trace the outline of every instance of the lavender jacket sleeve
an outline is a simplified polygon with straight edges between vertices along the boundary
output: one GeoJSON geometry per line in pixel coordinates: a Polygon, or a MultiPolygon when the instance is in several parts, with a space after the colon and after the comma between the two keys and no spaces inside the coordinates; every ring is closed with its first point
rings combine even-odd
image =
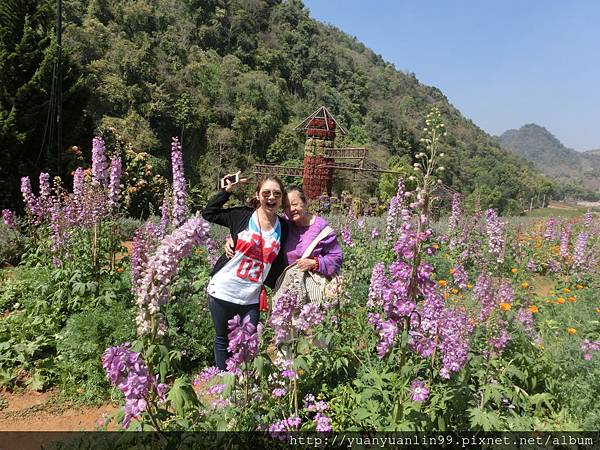
{"type": "Polygon", "coordinates": [[[343,255],[342,250],[337,240],[336,232],[332,232],[319,242],[312,254],[318,258],[319,267],[317,272],[325,276],[329,277],[339,272],[343,259],[343,255]]]}

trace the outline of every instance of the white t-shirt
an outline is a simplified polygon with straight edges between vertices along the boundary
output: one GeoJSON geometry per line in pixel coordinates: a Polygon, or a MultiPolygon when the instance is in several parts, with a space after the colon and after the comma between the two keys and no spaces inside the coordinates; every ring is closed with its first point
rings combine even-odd
{"type": "Polygon", "coordinates": [[[262,235],[259,225],[257,213],[252,214],[247,228],[238,234],[234,256],[212,277],[207,288],[208,293],[215,298],[242,305],[246,305],[259,303],[259,297],[262,285],[268,274],[272,264],[280,251],[281,233],[281,225],[278,218],[275,227],[269,231],[262,230],[262,235]]]}

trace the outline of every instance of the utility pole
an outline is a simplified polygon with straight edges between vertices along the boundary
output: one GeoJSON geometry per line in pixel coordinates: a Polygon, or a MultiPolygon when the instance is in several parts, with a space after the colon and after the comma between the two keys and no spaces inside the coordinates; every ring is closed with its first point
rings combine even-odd
{"type": "Polygon", "coordinates": [[[62,173],[62,0],[57,0],[56,15],[56,27],[57,49],[57,59],[56,82],[56,99],[57,103],[56,106],[57,146],[57,174],[59,177],[62,173]]]}

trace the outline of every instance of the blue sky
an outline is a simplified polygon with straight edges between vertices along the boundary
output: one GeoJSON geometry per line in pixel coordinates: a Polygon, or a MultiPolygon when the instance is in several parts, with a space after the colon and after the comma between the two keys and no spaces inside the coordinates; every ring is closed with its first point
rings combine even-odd
{"type": "Polygon", "coordinates": [[[487,132],[496,135],[531,122],[544,126],[566,146],[581,151],[600,148],[600,1],[592,0],[378,0],[303,0],[313,18],[331,24],[353,36],[401,70],[414,73],[421,83],[439,88],[462,113],[487,132]]]}

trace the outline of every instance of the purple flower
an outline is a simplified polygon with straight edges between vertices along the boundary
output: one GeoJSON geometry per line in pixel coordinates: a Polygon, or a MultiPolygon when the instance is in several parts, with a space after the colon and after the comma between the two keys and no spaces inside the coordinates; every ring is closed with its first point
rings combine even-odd
{"type": "Polygon", "coordinates": [[[578,268],[582,268],[585,261],[586,247],[588,239],[588,232],[582,231],[579,235],[576,241],[573,253],[573,266],[578,268]]]}
{"type": "Polygon", "coordinates": [[[30,178],[27,176],[21,178],[21,191],[24,201],[26,205],[27,212],[32,216],[37,223],[39,223],[39,216],[38,201],[32,191],[30,178]]]}
{"type": "Polygon", "coordinates": [[[553,217],[549,218],[546,224],[546,228],[544,234],[543,233],[543,238],[548,241],[552,241],[554,238],[554,233],[556,221],[553,217]]]}
{"type": "Polygon", "coordinates": [[[373,227],[371,233],[371,239],[376,239],[380,235],[379,231],[377,227],[373,227]]]}
{"type": "Polygon", "coordinates": [[[92,185],[97,186],[106,186],[108,179],[108,163],[105,151],[105,144],[102,138],[98,137],[94,137],[92,144],[92,185]]]}
{"type": "Polygon", "coordinates": [[[3,209],[2,212],[2,218],[5,225],[11,228],[17,228],[17,224],[15,218],[15,217],[12,211],[8,209],[3,209]]]}
{"type": "Polygon", "coordinates": [[[569,257],[569,244],[571,239],[572,225],[568,224],[561,230],[560,245],[560,255],[564,258],[569,257]]]}
{"type": "Polygon", "coordinates": [[[588,339],[586,339],[582,342],[581,347],[581,351],[584,353],[583,358],[587,361],[588,361],[592,360],[593,356],[593,352],[599,352],[600,350],[600,341],[591,341],[588,339]]]}
{"type": "Polygon", "coordinates": [[[495,301],[492,288],[492,278],[483,272],[477,279],[473,292],[474,297],[480,302],[480,311],[479,320],[483,322],[488,318],[495,306],[495,301]]]}
{"type": "Polygon", "coordinates": [[[331,424],[329,417],[324,414],[320,412],[315,415],[314,421],[316,426],[316,431],[319,432],[330,432],[332,431],[331,424]]]}
{"type": "Polygon", "coordinates": [[[583,221],[584,227],[588,227],[592,224],[593,218],[592,212],[589,209],[584,215],[583,221]]]}
{"type": "Polygon", "coordinates": [[[503,226],[503,222],[500,220],[496,211],[492,209],[488,209],[486,213],[486,229],[488,237],[488,252],[496,256],[498,264],[504,262],[505,243],[502,237],[503,226]]]}
{"type": "Polygon", "coordinates": [[[228,350],[232,355],[226,362],[228,371],[237,374],[241,365],[250,361],[258,354],[260,341],[263,329],[261,323],[256,327],[250,321],[250,315],[245,316],[243,321],[238,314],[234,318],[228,321],[228,327],[229,331],[228,338],[228,350]]]}
{"type": "Polygon", "coordinates": [[[110,172],[109,193],[108,200],[109,208],[114,209],[118,208],[120,191],[121,187],[120,182],[122,170],[122,164],[121,159],[117,154],[111,159],[110,172]]]}
{"type": "Polygon", "coordinates": [[[463,265],[458,261],[453,268],[454,269],[453,274],[453,279],[457,286],[463,289],[467,286],[468,280],[468,275],[463,265]]]}
{"type": "Polygon", "coordinates": [[[342,228],[341,233],[341,237],[344,244],[350,247],[353,247],[354,245],[349,227],[345,224],[342,228]]]}
{"type": "Polygon", "coordinates": [[[184,222],[187,215],[187,189],[184,174],[184,166],[181,146],[177,138],[172,138],[171,157],[173,176],[173,203],[172,218],[174,227],[178,227],[184,222]]]}
{"type": "Polygon", "coordinates": [[[308,303],[302,307],[297,319],[296,324],[297,329],[304,331],[309,329],[322,323],[324,317],[319,307],[316,303],[308,303]]]}
{"type": "Polygon", "coordinates": [[[161,305],[166,304],[170,298],[169,285],[178,273],[179,261],[189,255],[195,247],[204,243],[208,235],[208,223],[199,217],[193,217],[162,240],[155,253],[149,258],[142,277],[139,282],[139,287],[136,292],[136,303],[138,307],[138,313],[136,320],[139,335],[146,335],[153,331],[152,323],[154,319],[156,333],[160,335],[164,332],[163,318],[159,313],[161,305]]]}
{"type": "Polygon", "coordinates": [[[111,384],[119,389],[124,395],[126,400],[124,409],[125,415],[122,426],[127,429],[132,418],[138,417],[147,408],[147,400],[154,394],[160,402],[166,400],[168,385],[158,382],[158,376],[153,376],[148,373],[148,368],[139,353],[131,351],[129,342],[119,346],[107,348],[102,357],[102,365],[111,384]]]}
{"type": "Polygon", "coordinates": [[[80,167],[76,167],[78,168],[74,171],[73,178],[73,194],[77,197],[79,197],[83,195],[84,185],[84,172],[82,168],[80,167]]]}
{"type": "Polygon", "coordinates": [[[283,388],[276,388],[272,390],[272,396],[276,398],[280,398],[286,395],[287,391],[283,388]]]}
{"type": "Polygon", "coordinates": [[[222,372],[217,367],[209,367],[204,369],[198,374],[194,380],[193,384],[198,386],[202,382],[209,382],[214,379],[218,375],[222,372]]]}
{"type": "Polygon", "coordinates": [[[394,239],[396,234],[398,214],[403,207],[405,198],[404,185],[402,177],[399,177],[397,191],[395,196],[391,198],[390,203],[388,210],[388,214],[386,220],[386,238],[390,240],[394,239]]]}
{"type": "Polygon", "coordinates": [[[410,386],[411,397],[412,401],[421,402],[426,400],[429,396],[429,392],[422,381],[418,379],[414,379],[410,386]]]}

